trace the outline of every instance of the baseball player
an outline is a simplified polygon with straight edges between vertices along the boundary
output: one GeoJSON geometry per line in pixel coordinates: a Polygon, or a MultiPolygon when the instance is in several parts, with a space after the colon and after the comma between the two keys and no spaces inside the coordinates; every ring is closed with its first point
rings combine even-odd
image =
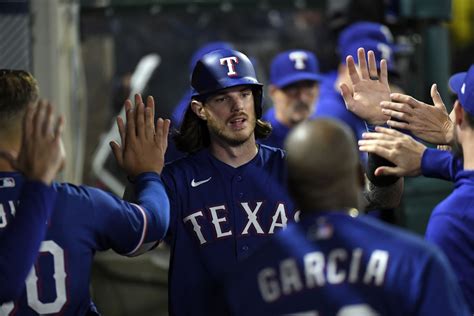
{"type": "MultiPolygon", "coordinates": [[[[75,315],[99,315],[89,295],[89,283],[91,263],[95,252],[110,249],[127,256],[133,256],[149,249],[166,234],[169,222],[169,204],[164,187],[159,177],[163,164],[163,154],[165,150],[169,123],[159,120],[155,129],[152,110],[154,100],[148,99],[146,109],[138,96],[136,102],[136,110],[132,110],[130,101],[126,102],[127,118],[127,125],[119,118],[119,123],[123,148],[114,143],[113,148],[119,163],[130,175],[135,177],[139,204],[130,204],[100,190],[88,187],[69,184],[53,183],[52,187],[56,193],[56,200],[49,220],[38,224],[46,226],[46,233],[36,254],[37,258],[27,277],[19,297],[13,301],[0,305],[1,315],[37,315],[52,314],[75,315]]],[[[0,126],[1,140],[8,138],[9,142],[2,142],[2,150],[16,150],[21,146],[29,146],[21,138],[29,139],[31,134],[27,123],[21,132],[21,119],[28,105],[34,107],[38,94],[38,87],[36,81],[29,73],[21,71],[7,71],[0,74],[0,117],[3,121],[0,126]]],[[[9,166],[3,163],[0,178],[10,179],[11,186],[0,188],[0,202],[2,213],[3,224],[0,228],[0,239],[9,238],[9,225],[22,209],[17,210],[19,198],[28,203],[29,195],[20,196],[24,185],[28,185],[24,176],[12,168],[20,164],[11,157],[9,166]]],[[[34,115],[36,121],[48,123],[53,120],[50,110],[40,105],[34,115]]],[[[19,247],[24,244],[23,238],[29,238],[29,233],[17,237],[16,245],[8,250],[12,252],[24,252],[19,247]]],[[[17,262],[6,262],[17,255],[1,254],[0,266],[10,265],[17,266],[17,262]]],[[[49,134],[45,124],[34,125],[49,134]]],[[[24,269],[24,264],[18,264],[18,269],[24,269]]],[[[0,287],[6,288],[10,285],[1,283],[0,287]]]]}
{"type": "Polygon", "coordinates": [[[474,142],[474,65],[472,65],[467,72],[455,74],[450,78],[450,88],[456,92],[458,98],[454,105],[454,122],[453,143],[454,157],[447,152],[427,148],[410,137],[394,130],[378,128],[378,133],[371,133],[364,136],[364,140],[360,142],[360,149],[377,153],[395,163],[396,167],[381,167],[377,172],[385,174],[392,174],[403,175],[407,174],[416,175],[420,174],[454,180],[455,184],[454,191],[433,210],[427,226],[426,239],[435,243],[442,249],[455,269],[456,274],[465,297],[470,306],[471,313],[474,313],[474,284],[472,276],[474,275],[474,235],[471,228],[474,224],[474,215],[472,211],[472,203],[474,196],[474,156],[471,149],[474,142]]]}
{"type": "Polygon", "coordinates": [[[263,116],[264,120],[269,122],[272,126],[272,132],[268,138],[260,140],[259,143],[265,144],[273,147],[282,148],[284,140],[291,128],[314,115],[315,107],[319,93],[319,83],[322,78],[319,72],[319,64],[315,55],[311,52],[304,50],[290,50],[278,54],[272,61],[270,71],[270,84],[268,90],[274,106],[268,110],[263,116]]]}
{"type": "Polygon", "coordinates": [[[326,119],[318,119],[302,123],[291,131],[285,145],[288,155],[288,188],[297,208],[301,210],[300,222],[290,224],[287,229],[275,235],[257,252],[240,265],[228,284],[228,299],[233,315],[443,315],[470,315],[450,266],[441,252],[418,237],[368,217],[358,216],[358,196],[364,184],[362,171],[352,133],[348,126],[338,121],[326,119]]]}
{"type": "MultiPolygon", "coordinates": [[[[0,261],[0,304],[16,299],[24,287],[24,282],[36,258],[41,243],[48,227],[43,224],[48,221],[52,212],[57,193],[51,185],[51,183],[64,161],[64,153],[61,149],[60,142],[63,123],[62,118],[58,122],[46,121],[48,115],[36,116],[34,110],[30,108],[28,114],[24,116],[23,124],[27,130],[28,139],[23,134],[21,151],[18,156],[18,163],[15,168],[23,173],[26,178],[19,197],[20,204],[17,208],[16,216],[7,226],[6,214],[3,204],[0,204],[0,227],[4,227],[7,232],[0,237],[0,253],[2,257],[0,261]],[[42,133],[45,131],[55,131],[50,134],[42,133]]],[[[11,190],[16,184],[13,177],[0,177],[0,191],[11,190]]],[[[4,169],[10,167],[7,160],[0,160],[0,168],[4,169]]],[[[0,150],[0,155],[9,160],[11,153],[0,150]]],[[[42,110],[49,105],[41,101],[37,108],[42,110]]],[[[2,138],[2,142],[8,142],[7,138],[2,138]]],[[[2,120],[1,126],[6,126],[2,120]]]]}
{"type": "MultiPolygon", "coordinates": [[[[171,219],[167,240],[171,246],[171,258],[169,278],[169,309],[171,315],[221,315],[227,311],[220,281],[263,243],[267,238],[285,227],[299,216],[286,192],[285,179],[284,152],[280,149],[257,144],[255,140],[268,136],[272,126],[260,119],[262,114],[262,86],[256,78],[253,66],[247,56],[235,50],[223,49],[207,53],[196,63],[191,78],[193,94],[178,133],[174,139],[178,148],[189,155],[165,166],[162,175],[170,201],[171,219]]],[[[401,193],[400,187],[395,185],[389,189],[384,188],[382,201],[389,203],[398,203],[401,193]]]]}

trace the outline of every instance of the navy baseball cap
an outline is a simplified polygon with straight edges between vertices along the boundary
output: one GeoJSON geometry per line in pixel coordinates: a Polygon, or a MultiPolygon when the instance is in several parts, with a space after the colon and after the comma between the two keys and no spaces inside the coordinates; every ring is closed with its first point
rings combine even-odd
{"type": "Polygon", "coordinates": [[[346,62],[346,57],[349,55],[353,56],[355,62],[358,63],[357,49],[361,47],[365,49],[366,53],[370,50],[374,52],[378,70],[380,67],[380,63],[381,59],[386,59],[387,63],[387,67],[389,71],[395,71],[394,67],[393,56],[394,51],[393,46],[386,43],[380,42],[374,40],[368,39],[364,39],[346,46],[341,49],[341,53],[342,63],[345,64],[346,62]]]}
{"type": "Polygon", "coordinates": [[[459,101],[466,112],[467,112],[471,115],[474,115],[474,63],[467,72],[457,73],[450,77],[449,81],[449,85],[452,91],[456,93],[459,101]]]}
{"type": "Polygon", "coordinates": [[[290,50],[278,54],[272,61],[270,71],[270,83],[280,88],[282,88],[296,82],[306,80],[317,81],[321,81],[322,77],[319,71],[319,63],[316,57],[312,52],[304,50],[290,50]]]}

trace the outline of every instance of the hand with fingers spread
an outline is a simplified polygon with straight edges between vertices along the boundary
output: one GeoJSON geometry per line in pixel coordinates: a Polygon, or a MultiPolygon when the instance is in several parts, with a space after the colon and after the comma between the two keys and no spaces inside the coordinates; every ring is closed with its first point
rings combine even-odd
{"type": "Polygon", "coordinates": [[[23,120],[22,142],[19,154],[17,156],[14,152],[0,151],[0,155],[5,159],[9,161],[13,168],[21,172],[29,179],[41,181],[49,186],[64,164],[65,158],[65,154],[61,138],[63,129],[64,121],[63,117],[55,118],[52,106],[47,100],[40,100],[37,105],[33,104],[29,105],[23,120]]]}
{"type": "Polygon", "coordinates": [[[416,141],[411,137],[396,130],[377,126],[376,132],[363,134],[363,140],[359,140],[359,150],[375,154],[386,159],[396,165],[394,167],[386,166],[378,167],[375,171],[376,176],[384,175],[405,176],[416,176],[421,174],[421,162],[426,146],[416,141]]]}
{"type": "Polygon", "coordinates": [[[346,60],[347,69],[349,73],[352,84],[352,90],[345,83],[340,86],[342,96],[346,104],[346,108],[370,124],[377,125],[384,124],[390,117],[381,112],[380,102],[390,100],[390,90],[388,82],[387,61],[382,59],[380,63],[380,76],[378,73],[374,51],[367,52],[368,64],[366,58],[365,51],[362,47],[357,50],[359,65],[359,72],[357,71],[353,56],[348,56],[346,60]]]}
{"type": "Polygon", "coordinates": [[[453,123],[450,119],[445,106],[437,89],[437,85],[433,84],[431,88],[431,96],[435,106],[433,106],[417,100],[411,96],[397,93],[391,94],[391,101],[385,101],[380,104],[382,108],[382,112],[392,118],[386,122],[390,126],[399,129],[405,129],[410,131],[416,136],[428,142],[435,144],[448,144],[452,141],[453,135],[453,123]],[[395,117],[398,121],[392,119],[395,117]]]}
{"type": "Polygon", "coordinates": [[[119,130],[122,146],[113,140],[110,144],[114,155],[120,167],[124,169],[129,176],[134,177],[145,172],[154,172],[161,174],[164,164],[164,156],[167,148],[168,134],[170,124],[169,120],[158,119],[155,126],[154,117],[154,110],[155,106],[153,97],[149,96],[146,101],[146,107],[144,104],[140,95],[138,93],[135,97],[135,106],[133,106],[130,100],[125,101],[126,119],[126,124],[121,117],[117,117],[117,125],[119,130]]]}

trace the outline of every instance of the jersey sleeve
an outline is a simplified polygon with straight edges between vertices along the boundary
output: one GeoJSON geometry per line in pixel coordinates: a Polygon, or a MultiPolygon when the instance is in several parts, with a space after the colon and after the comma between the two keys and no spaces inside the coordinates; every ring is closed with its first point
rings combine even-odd
{"type": "Polygon", "coordinates": [[[119,254],[130,256],[135,256],[151,249],[165,236],[169,226],[169,201],[163,184],[159,175],[155,173],[144,173],[137,177],[135,183],[136,203],[130,203],[117,198],[109,194],[99,190],[91,189],[91,201],[94,214],[94,222],[99,250],[103,250],[111,248],[119,254]]]}
{"type": "Polygon", "coordinates": [[[466,316],[471,315],[468,308],[453,271],[446,258],[440,251],[436,251],[432,257],[428,260],[420,279],[418,280],[419,292],[418,298],[415,307],[416,311],[413,315],[455,315],[466,316]]]}
{"type": "Polygon", "coordinates": [[[436,178],[453,181],[456,175],[459,171],[463,170],[462,160],[454,157],[452,153],[448,151],[444,151],[430,148],[427,148],[423,154],[421,164],[421,170],[423,175],[427,177],[436,178]]]}
{"type": "Polygon", "coordinates": [[[11,301],[17,298],[21,293],[24,287],[24,282],[38,254],[39,247],[45,236],[47,228],[47,223],[52,213],[56,198],[57,193],[52,186],[48,186],[41,182],[35,181],[27,181],[23,185],[19,200],[19,205],[14,219],[4,230],[0,238],[0,303],[11,301]]]}

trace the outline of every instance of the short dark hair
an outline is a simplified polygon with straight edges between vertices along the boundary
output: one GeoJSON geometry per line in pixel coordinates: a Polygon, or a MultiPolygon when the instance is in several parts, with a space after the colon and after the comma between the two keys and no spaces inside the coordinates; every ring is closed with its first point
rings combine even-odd
{"type": "Polygon", "coordinates": [[[24,111],[29,104],[38,100],[39,94],[39,89],[37,81],[29,72],[21,70],[0,69],[0,119],[4,122],[24,112],[24,111]]]}
{"type": "MultiPolygon", "coordinates": [[[[177,149],[186,153],[193,153],[199,151],[200,149],[208,147],[210,144],[210,134],[207,126],[207,122],[198,117],[191,108],[191,105],[189,104],[184,116],[182,123],[179,129],[175,131],[173,138],[177,149]]],[[[268,137],[271,133],[272,129],[271,124],[260,119],[257,119],[255,129],[255,139],[263,139],[268,137]]],[[[196,101],[205,103],[208,98],[195,98],[196,101]]]]}

